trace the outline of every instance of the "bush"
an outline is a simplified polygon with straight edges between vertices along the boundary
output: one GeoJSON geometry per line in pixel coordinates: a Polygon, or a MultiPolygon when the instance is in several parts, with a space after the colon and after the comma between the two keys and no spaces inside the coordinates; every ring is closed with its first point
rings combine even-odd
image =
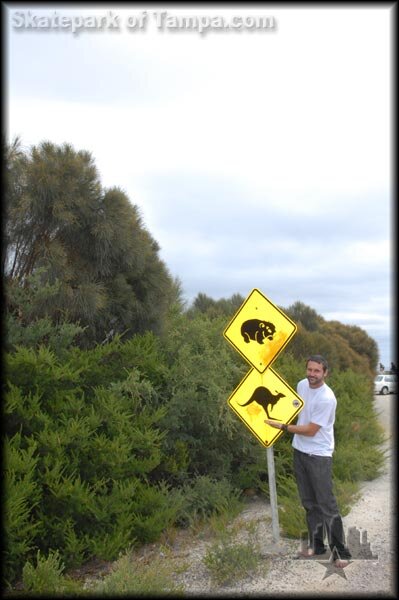
{"type": "Polygon", "coordinates": [[[360,494],[360,486],[358,482],[342,481],[335,479],[334,485],[335,493],[340,511],[341,516],[345,516],[349,513],[354,502],[358,501],[360,494]]]}
{"type": "Polygon", "coordinates": [[[167,487],[160,482],[152,484],[147,477],[160,464],[163,433],[156,426],[166,410],[162,407],[156,408],[156,395],[150,383],[133,370],[121,381],[96,388],[86,395],[81,368],[65,359],[61,363],[55,355],[44,348],[37,350],[20,348],[7,359],[8,389],[6,399],[8,457],[7,461],[6,578],[10,583],[20,576],[23,563],[32,557],[35,549],[45,553],[56,547],[67,567],[76,566],[91,556],[113,560],[128,544],[152,541],[174,521],[178,507],[172,504],[167,487]]]}
{"type": "Polygon", "coordinates": [[[97,595],[113,596],[120,595],[130,595],[135,597],[139,595],[160,595],[164,596],[173,595],[183,595],[182,590],[174,584],[171,574],[165,565],[158,559],[153,560],[150,565],[144,565],[140,566],[134,560],[130,553],[126,553],[120,557],[113,565],[111,574],[107,575],[104,580],[95,584],[90,591],[97,595]]]}
{"type": "Polygon", "coordinates": [[[175,485],[183,485],[199,475],[211,474],[216,479],[227,478],[231,480],[242,460],[251,462],[253,454],[257,452],[257,444],[250,434],[246,435],[241,424],[227,404],[228,398],[247,370],[247,366],[234,355],[222,335],[225,319],[219,318],[210,319],[199,315],[190,318],[181,315],[175,317],[168,334],[163,341],[169,374],[166,398],[167,413],[161,423],[168,432],[163,448],[165,457],[171,457],[179,447],[180,471],[168,458],[161,464],[159,475],[175,485]]]}
{"type": "Polygon", "coordinates": [[[86,394],[90,396],[95,388],[102,386],[107,387],[111,382],[116,383],[124,380],[131,371],[139,372],[141,379],[150,381],[155,398],[166,387],[168,376],[165,357],[158,339],[154,334],[148,332],[141,335],[137,335],[127,340],[123,340],[118,334],[108,344],[98,345],[91,349],[84,350],[75,346],[68,355],[68,362],[81,373],[81,383],[86,394]]]}
{"type": "MultiPolygon", "coordinates": [[[[238,510],[241,488],[255,487],[269,493],[265,450],[230,409],[226,401],[249,369],[221,336],[228,318],[194,311],[190,316],[176,312],[170,317],[164,337],[160,338],[148,333],[124,341],[119,338],[89,350],[70,348],[68,335],[62,343],[62,351],[43,346],[18,347],[6,356],[6,483],[6,578],[10,583],[20,576],[24,562],[33,559],[37,550],[47,554],[55,547],[68,568],[95,556],[111,560],[127,547],[156,540],[165,529],[174,524],[186,526],[213,516],[238,510]]],[[[371,379],[366,375],[348,370],[333,369],[329,383],[338,397],[334,475],[338,492],[342,492],[347,506],[356,481],[377,476],[384,457],[378,446],[383,437],[373,410],[371,379]]],[[[286,534],[298,536],[304,522],[293,476],[291,436],[283,435],[275,448],[276,475],[282,526],[286,534]]],[[[293,389],[304,376],[304,358],[299,360],[288,350],[278,357],[275,368],[293,389]]],[[[315,330],[300,342],[317,341],[322,334],[315,330]]],[[[334,347],[333,338],[327,342],[334,347]]]]}
{"type": "Polygon", "coordinates": [[[331,385],[337,397],[337,405],[335,429],[335,439],[336,445],[334,454],[333,469],[335,478],[341,481],[358,481],[372,479],[379,475],[384,462],[384,454],[380,446],[384,440],[383,430],[378,421],[374,409],[373,401],[372,382],[366,377],[351,371],[333,373],[331,377],[331,385]]]}
{"type": "Polygon", "coordinates": [[[224,479],[218,481],[213,479],[208,476],[198,476],[191,485],[184,486],[182,490],[183,500],[182,506],[177,520],[179,524],[185,526],[190,525],[199,520],[204,520],[212,515],[225,513],[236,514],[241,504],[239,498],[240,492],[231,485],[228,480],[224,479]]]}
{"type": "Polygon", "coordinates": [[[234,542],[233,538],[226,534],[220,539],[213,543],[204,556],[203,561],[210,572],[212,580],[221,586],[244,578],[257,569],[260,559],[260,546],[254,535],[250,535],[248,541],[240,543],[234,542]]]}
{"type": "Polygon", "coordinates": [[[307,529],[306,523],[305,512],[302,506],[299,496],[295,479],[293,477],[289,477],[284,481],[280,481],[277,488],[279,515],[279,523],[281,528],[288,537],[299,538],[302,532],[307,529]]]}
{"type": "Polygon", "coordinates": [[[84,332],[84,328],[77,323],[68,321],[65,314],[61,319],[52,320],[48,315],[48,308],[56,299],[60,291],[61,285],[59,281],[52,284],[43,282],[43,277],[46,272],[45,268],[38,268],[34,273],[25,279],[25,285],[21,285],[16,279],[7,278],[5,289],[5,299],[7,307],[5,314],[5,327],[6,333],[5,346],[8,351],[13,351],[22,346],[37,349],[41,346],[46,346],[59,357],[64,355],[84,332]]]}
{"type": "Polygon", "coordinates": [[[36,471],[39,458],[37,454],[37,445],[31,439],[26,449],[22,449],[22,436],[17,433],[10,439],[6,436],[4,445],[5,471],[5,497],[4,530],[7,551],[5,555],[5,574],[9,584],[19,574],[26,559],[35,547],[35,537],[43,531],[43,525],[33,519],[33,511],[40,501],[41,497],[41,491],[36,479],[36,471]]]}
{"type": "Polygon", "coordinates": [[[24,589],[31,594],[36,595],[78,595],[80,590],[79,584],[63,576],[64,567],[58,551],[50,551],[47,558],[41,555],[40,551],[37,551],[36,566],[34,566],[28,561],[23,568],[23,581],[24,589]]]}

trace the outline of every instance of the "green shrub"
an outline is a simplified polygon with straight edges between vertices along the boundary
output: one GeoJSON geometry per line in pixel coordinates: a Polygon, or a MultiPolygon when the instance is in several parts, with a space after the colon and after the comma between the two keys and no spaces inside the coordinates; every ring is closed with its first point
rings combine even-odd
{"type": "Polygon", "coordinates": [[[241,492],[233,487],[229,481],[225,479],[219,481],[207,476],[198,476],[191,485],[185,485],[182,490],[183,500],[182,506],[177,520],[179,524],[185,526],[190,525],[199,520],[204,520],[212,515],[225,513],[236,514],[241,504],[239,497],[241,492]]]}
{"type": "Polygon", "coordinates": [[[290,477],[284,481],[280,481],[277,489],[278,501],[278,505],[279,523],[282,530],[287,537],[299,538],[301,534],[306,528],[305,510],[303,508],[299,496],[295,479],[290,477]]]}
{"type": "Polygon", "coordinates": [[[140,483],[131,506],[134,515],[133,530],[133,535],[141,542],[152,542],[159,538],[160,534],[174,523],[178,516],[181,505],[175,495],[170,493],[169,487],[163,483],[156,486],[151,486],[144,483],[140,483]]]}
{"type": "Polygon", "coordinates": [[[220,585],[225,585],[244,578],[251,574],[258,568],[260,560],[260,546],[254,534],[250,535],[247,541],[239,543],[234,541],[232,536],[225,534],[220,539],[213,543],[207,551],[203,559],[205,565],[209,571],[214,582],[220,585]]]}
{"type": "Polygon", "coordinates": [[[36,561],[36,567],[29,562],[26,563],[23,569],[23,580],[24,590],[28,592],[32,595],[48,595],[59,596],[72,595],[79,595],[80,585],[69,578],[63,576],[64,565],[60,557],[58,550],[54,552],[50,550],[47,558],[41,555],[40,551],[37,552],[36,561]]]}
{"type": "MultiPolygon", "coordinates": [[[[294,356],[290,349],[291,341],[287,350],[280,354],[273,365],[273,367],[286,382],[295,390],[298,382],[305,377],[305,364],[307,353],[303,353],[303,359],[294,358],[294,356]]],[[[294,341],[297,336],[294,336],[294,341]]]]}
{"type": "Polygon", "coordinates": [[[358,481],[372,479],[379,475],[384,462],[384,453],[380,446],[384,440],[383,430],[374,411],[372,383],[366,376],[350,371],[334,373],[331,378],[331,385],[337,397],[337,405],[335,429],[335,448],[333,466],[335,479],[342,481],[358,481]]]}
{"type": "Polygon", "coordinates": [[[111,574],[107,575],[103,580],[94,584],[90,591],[97,595],[113,596],[120,595],[138,596],[145,595],[160,595],[164,596],[173,595],[183,595],[182,590],[174,582],[171,574],[167,567],[158,559],[154,559],[150,564],[139,566],[130,553],[126,553],[120,557],[113,565],[111,574]]]}
{"type": "Polygon", "coordinates": [[[370,446],[364,443],[357,443],[349,439],[347,444],[341,443],[336,449],[334,453],[333,468],[335,479],[342,481],[357,482],[375,479],[381,472],[384,462],[384,454],[382,450],[374,448],[370,451],[370,446]]]}
{"type": "Polygon", "coordinates": [[[341,481],[335,478],[334,487],[335,493],[341,516],[345,516],[350,513],[351,508],[355,502],[359,499],[359,490],[360,488],[358,482],[345,481],[341,481]]]}
{"type": "Polygon", "coordinates": [[[41,498],[40,488],[36,480],[36,471],[39,458],[37,454],[37,446],[34,441],[28,440],[27,449],[22,448],[22,436],[18,432],[10,440],[7,436],[4,443],[5,475],[4,533],[5,537],[5,558],[4,562],[5,570],[5,579],[9,584],[19,574],[24,563],[35,547],[35,539],[37,535],[43,532],[43,525],[33,519],[33,512],[41,498]]]}
{"type": "Polygon", "coordinates": [[[166,458],[172,456],[180,443],[180,470],[176,472],[176,465],[168,459],[161,463],[160,475],[175,485],[183,485],[198,476],[211,474],[214,479],[232,478],[243,460],[251,462],[252,453],[257,453],[257,443],[243,430],[242,425],[228,405],[227,400],[247,370],[247,366],[236,357],[222,336],[225,319],[218,318],[212,319],[197,315],[191,318],[181,315],[175,317],[163,342],[169,374],[165,395],[167,411],[160,425],[169,432],[163,443],[163,453],[166,458]]]}
{"type": "Polygon", "coordinates": [[[90,395],[95,389],[101,386],[107,387],[111,382],[116,383],[124,380],[131,371],[139,372],[141,379],[150,381],[153,389],[153,396],[160,394],[167,384],[168,370],[163,350],[158,338],[153,333],[147,332],[141,335],[137,335],[125,341],[118,334],[109,343],[85,350],[77,347],[72,348],[68,356],[71,365],[80,370],[83,388],[86,394],[90,395]]]}
{"type": "Polygon", "coordinates": [[[36,548],[45,553],[54,548],[58,549],[67,567],[76,566],[93,555],[111,560],[132,542],[142,543],[156,539],[174,520],[178,508],[169,499],[169,489],[160,482],[152,483],[148,477],[161,461],[161,444],[164,434],[157,426],[166,409],[156,406],[156,395],[150,383],[141,377],[137,371],[131,371],[123,380],[96,388],[87,397],[83,389],[81,368],[65,360],[61,363],[55,355],[44,348],[37,350],[20,348],[7,360],[8,386],[6,401],[9,465],[7,473],[8,513],[6,524],[8,542],[6,549],[7,580],[11,582],[21,575],[22,566],[36,548]]]}
{"type": "MultiPolygon", "coordinates": [[[[70,347],[73,331],[67,331],[59,348],[38,346],[38,340],[46,340],[47,325],[42,323],[27,347],[16,347],[6,356],[5,383],[6,444],[9,468],[6,472],[6,539],[5,564],[8,582],[20,576],[23,564],[38,550],[46,554],[56,547],[67,567],[76,566],[94,555],[111,560],[129,545],[153,541],[167,528],[174,524],[186,526],[203,519],[237,510],[240,490],[253,486],[269,494],[266,451],[227,405],[227,400],[249,368],[224,340],[222,333],[228,319],[195,311],[186,315],[176,312],[170,318],[162,338],[147,333],[125,341],[117,336],[112,342],[87,350],[70,347]]],[[[384,457],[378,446],[383,438],[374,410],[370,376],[334,367],[329,382],[338,399],[335,437],[334,476],[338,490],[349,504],[352,486],[359,480],[378,476],[384,457]]],[[[283,435],[276,445],[274,454],[282,527],[290,535],[299,535],[304,523],[293,477],[291,436],[283,435]]],[[[304,359],[297,360],[289,349],[276,359],[276,369],[294,390],[298,380],[305,376],[304,359]]],[[[334,338],[327,340],[316,330],[301,337],[299,348],[322,340],[326,349],[334,350],[334,338]]]]}
{"type": "Polygon", "coordinates": [[[7,350],[14,351],[19,347],[38,348],[45,345],[59,357],[63,356],[77,340],[84,330],[79,324],[68,320],[66,313],[62,318],[52,319],[47,315],[46,305],[55,300],[60,292],[61,286],[59,280],[52,284],[42,282],[46,269],[42,267],[37,269],[33,273],[25,278],[25,285],[20,285],[19,281],[7,278],[5,287],[7,308],[4,321],[6,330],[5,345],[7,350]]]}
{"type": "Polygon", "coordinates": [[[259,453],[257,462],[246,462],[243,456],[243,463],[232,476],[232,484],[239,489],[244,490],[249,488],[256,489],[264,488],[267,483],[268,478],[267,471],[267,467],[265,459],[265,449],[259,445],[259,453]]]}
{"type": "Polygon", "coordinates": [[[38,550],[36,566],[34,566],[28,561],[23,568],[23,582],[24,586],[27,591],[40,594],[47,593],[55,593],[63,591],[63,577],[64,565],[61,560],[58,551],[54,552],[50,551],[47,558],[41,556],[38,550]]]}

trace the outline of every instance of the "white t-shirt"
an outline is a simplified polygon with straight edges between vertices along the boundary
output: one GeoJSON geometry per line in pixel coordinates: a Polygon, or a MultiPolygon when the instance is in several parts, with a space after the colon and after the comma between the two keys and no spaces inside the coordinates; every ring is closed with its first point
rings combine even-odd
{"type": "Polygon", "coordinates": [[[297,388],[298,395],[304,400],[304,406],[298,416],[297,425],[304,425],[313,422],[321,427],[314,436],[307,436],[296,434],[293,437],[292,446],[296,449],[303,452],[323,456],[332,456],[334,449],[334,426],[336,406],[337,402],[334,393],[328,385],[324,383],[320,388],[311,389],[307,379],[303,379],[298,383],[297,388]]]}

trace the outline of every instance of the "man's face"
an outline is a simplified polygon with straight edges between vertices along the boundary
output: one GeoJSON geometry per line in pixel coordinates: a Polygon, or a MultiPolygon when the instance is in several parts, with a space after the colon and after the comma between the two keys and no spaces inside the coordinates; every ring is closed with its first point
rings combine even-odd
{"type": "Polygon", "coordinates": [[[327,372],[328,371],[324,372],[322,364],[314,361],[309,361],[307,365],[306,374],[307,374],[307,378],[309,382],[309,386],[312,388],[316,388],[321,387],[324,383],[324,379],[327,372]]]}

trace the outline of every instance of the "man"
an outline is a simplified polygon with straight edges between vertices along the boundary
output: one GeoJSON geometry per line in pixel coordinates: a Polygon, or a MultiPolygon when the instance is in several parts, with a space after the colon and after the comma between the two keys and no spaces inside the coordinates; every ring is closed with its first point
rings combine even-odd
{"type": "Polygon", "coordinates": [[[346,567],[351,556],[344,542],[344,533],[342,521],[332,487],[332,456],[334,448],[334,426],[337,401],[332,390],[325,382],[328,371],[327,361],[320,355],[313,355],[308,358],[306,365],[306,377],[297,384],[297,392],[304,401],[304,406],[298,417],[297,424],[287,425],[268,419],[264,422],[276,428],[283,429],[294,435],[292,443],[294,450],[294,469],[300,498],[306,513],[309,541],[309,546],[301,551],[301,556],[309,558],[315,555],[323,554],[326,550],[324,543],[324,526],[327,533],[329,544],[336,567],[346,567]]]}

